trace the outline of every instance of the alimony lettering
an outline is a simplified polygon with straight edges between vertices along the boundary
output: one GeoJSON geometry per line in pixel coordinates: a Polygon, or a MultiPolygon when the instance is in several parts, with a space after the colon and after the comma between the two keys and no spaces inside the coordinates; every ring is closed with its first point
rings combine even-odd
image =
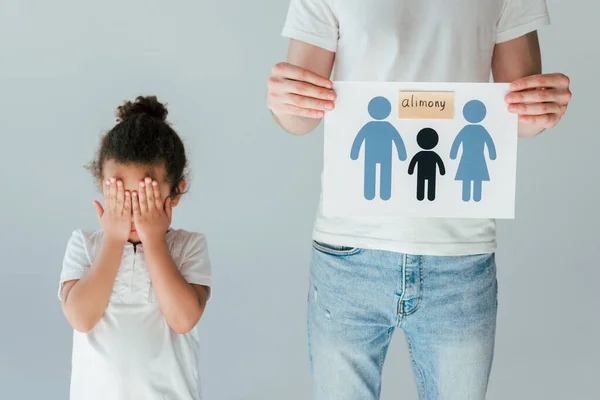
{"type": "Polygon", "coordinates": [[[444,111],[446,107],[446,100],[436,100],[426,99],[424,100],[417,97],[413,94],[410,98],[406,98],[402,100],[401,107],[405,108],[410,107],[418,107],[435,108],[441,110],[439,111],[444,111]]]}
{"type": "Polygon", "coordinates": [[[406,92],[404,91],[399,94],[399,105],[398,118],[403,119],[454,119],[454,92],[406,92]]]}

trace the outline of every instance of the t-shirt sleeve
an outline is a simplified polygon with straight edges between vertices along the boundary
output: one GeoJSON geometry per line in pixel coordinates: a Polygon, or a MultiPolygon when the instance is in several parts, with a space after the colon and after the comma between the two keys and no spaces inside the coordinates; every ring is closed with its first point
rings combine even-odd
{"type": "Polygon", "coordinates": [[[336,51],[339,34],[338,21],[332,9],[331,0],[291,0],[288,11],[286,20],[282,32],[282,36],[301,41],[334,52],[336,51]]]}
{"type": "Polygon", "coordinates": [[[60,280],[58,292],[58,297],[62,302],[61,293],[63,284],[68,281],[81,279],[86,274],[90,267],[91,263],[86,247],[85,238],[83,232],[80,230],[76,230],[72,234],[68,242],[63,261],[62,270],[60,276],[60,280]]]}
{"type": "Polygon", "coordinates": [[[543,26],[550,24],[550,20],[547,8],[546,0],[506,0],[497,26],[496,43],[499,43],[511,40],[536,30],[543,26]]]}
{"type": "Polygon", "coordinates": [[[211,271],[211,265],[209,257],[206,238],[203,234],[197,233],[193,233],[189,238],[187,244],[185,245],[181,259],[180,272],[186,281],[191,284],[207,286],[209,289],[209,295],[212,282],[211,271]]]}

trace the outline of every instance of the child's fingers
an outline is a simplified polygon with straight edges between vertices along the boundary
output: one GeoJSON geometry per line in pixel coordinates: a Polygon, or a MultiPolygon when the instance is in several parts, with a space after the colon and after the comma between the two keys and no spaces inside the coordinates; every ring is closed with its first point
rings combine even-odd
{"type": "Polygon", "coordinates": [[[148,206],[146,192],[145,183],[142,181],[140,184],[138,196],[139,201],[139,205],[140,211],[142,214],[147,212],[148,210],[148,206]]]}
{"type": "Polygon", "coordinates": [[[109,194],[110,184],[110,180],[106,180],[103,182],[102,189],[103,201],[105,205],[108,205],[109,203],[109,194]]]}
{"type": "Polygon", "coordinates": [[[117,181],[117,197],[116,195],[117,203],[116,210],[119,215],[123,213],[125,198],[124,189],[122,181],[118,180],[120,181],[117,181]]]}
{"type": "Polygon", "coordinates": [[[171,199],[172,198],[168,197],[167,198],[165,201],[165,207],[164,207],[166,215],[168,216],[169,222],[171,222],[172,214],[172,208],[171,199]]]}
{"type": "Polygon", "coordinates": [[[163,208],[163,204],[161,200],[160,190],[156,181],[153,181],[152,183],[154,200],[155,206],[157,210],[161,210],[163,208]]]}
{"type": "Polygon", "coordinates": [[[138,218],[141,214],[139,202],[139,196],[137,191],[133,191],[132,194],[131,198],[132,210],[133,210],[134,218],[138,218]]]}
{"type": "Polygon", "coordinates": [[[123,215],[130,216],[132,211],[132,206],[131,193],[128,189],[126,192],[125,190],[125,197],[123,211],[123,215]]]}
{"type": "Polygon", "coordinates": [[[154,208],[155,208],[154,194],[152,182],[152,179],[147,177],[145,180],[146,196],[148,204],[148,209],[150,210],[154,208]]]}
{"type": "Polygon", "coordinates": [[[110,179],[109,198],[110,203],[107,206],[107,210],[109,207],[111,211],[115,212],[116,210],[117,202],[116,198],[117,196],[117,192],[116,181],[114,177],[110,179]]]}
{"type": "Polygon", "coordinates": [[[104,211],[101,204],[98,201],[94,200],[94,205],[98,219],[100,220],[101,219],[104,212],[104,211]]]}

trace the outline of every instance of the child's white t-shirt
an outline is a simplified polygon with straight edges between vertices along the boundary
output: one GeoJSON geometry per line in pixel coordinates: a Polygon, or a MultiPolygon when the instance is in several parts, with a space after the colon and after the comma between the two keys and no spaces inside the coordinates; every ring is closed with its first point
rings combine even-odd
{"type": "MultiPolygon", "coordinates": [[[[143,246],[126,243],[123,257],[108,305],[102,318],[89,334],[74,331],[70,396],[71,400],[156,400],[160,399],[197,400],[201,399],[198,364],[199,356],[199,341],[197,327],[186,334],[180,335],[171,330],[159,307],[145,262],[143,246]]],[[[192,284],[211,286],[211,269],[205,237],[201,234],[178,230],[169,230],[165,236],[174,261],[184,278],[192,284]]],[[[73,232],[67,247],[60,280],[59,297],[64,282],[82,278],[87,272],[95,258],[102,241],[102,231],[90,232],[78,230],[73,232]]]]}

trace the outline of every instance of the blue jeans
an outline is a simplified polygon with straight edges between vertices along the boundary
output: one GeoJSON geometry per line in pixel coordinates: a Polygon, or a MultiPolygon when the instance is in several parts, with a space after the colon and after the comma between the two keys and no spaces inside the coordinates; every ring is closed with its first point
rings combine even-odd
{"type": "Polygon", "coordinates": [[[382,369],[392,334],[397,327],[403,329],[407,341],[420,400],[483,400],[486,394],[493,356],[497,313],[497,280],[494,254],[450,257],[419,256],[383,251],[336,246],[314,242],[308,301],[308,325],[309,347],[315,400],[376,400],[380,397],[382,369]]]}

